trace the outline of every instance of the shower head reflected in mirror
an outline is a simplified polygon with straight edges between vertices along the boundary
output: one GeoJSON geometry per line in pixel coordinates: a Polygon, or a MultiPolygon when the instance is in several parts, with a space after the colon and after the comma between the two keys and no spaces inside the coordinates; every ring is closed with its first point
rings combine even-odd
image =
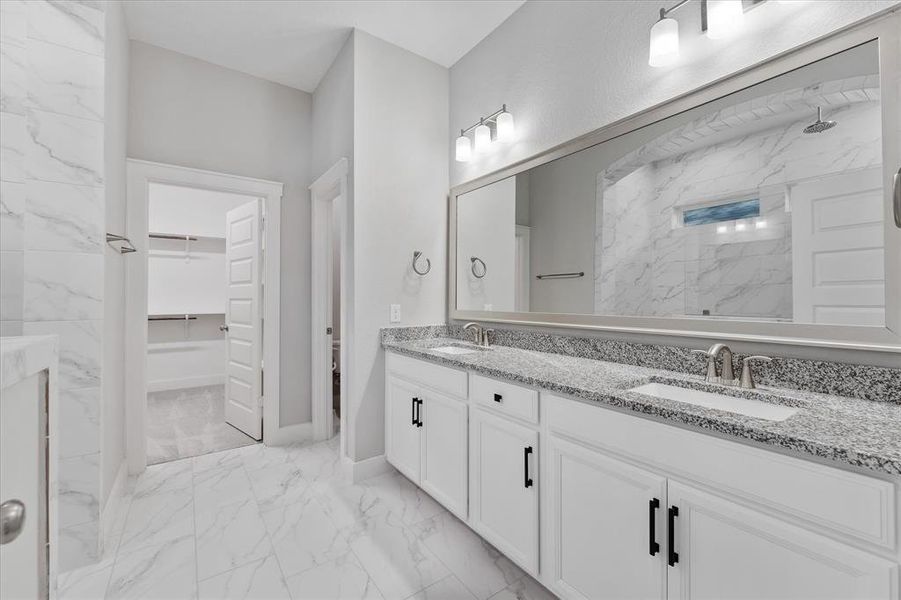
{"type": "Polygon", "coordinates": [[[803,133],[808,134],[820,133],[837,126],[837,121],[823,121],[822,118],[821,107],[817,107],[817,120],[803,129],[803,133]]]}

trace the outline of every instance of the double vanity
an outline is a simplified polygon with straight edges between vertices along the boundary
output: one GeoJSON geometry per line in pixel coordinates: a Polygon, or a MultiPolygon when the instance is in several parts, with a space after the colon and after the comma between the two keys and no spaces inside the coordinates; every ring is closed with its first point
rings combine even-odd
{"type": "Polygon", "coordinates": [[[899,522],[901,518],[901,405],[779,388],[745,389],[706,382],[702,376],[506,346],[485,347],[445,336],[415,339],[386,335],[386,455],[389,462],[505,555],[562,598],[741,598],[891,599],[899,595],[899,522]]]}

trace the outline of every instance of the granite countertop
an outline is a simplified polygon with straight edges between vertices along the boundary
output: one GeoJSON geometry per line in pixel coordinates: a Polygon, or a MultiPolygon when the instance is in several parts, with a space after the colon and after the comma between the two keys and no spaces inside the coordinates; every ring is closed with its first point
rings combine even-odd
{"type": "Polygon", "coordinates": [[[467,345],[456,339],[436,337],[427,339],[400,341],[383,341],[383,347],[388,350],[452,367],[456,367],[574,397],[580,400],[619,408],[701,430],[707,430],[802,454],[810,455],[882,474],[901,475],[901,405],[889,402],[880,402],[761,386],[755,391],[704,383],[703,377],[669,371],[494,345],[490,350],[458,355],[435,352],[434,348],[450,345],[467,345]],[[675,383],[685,387],[800,407],[799,412],[781,422],[771,421],[630,392],[629,389],[652,381],[675,383]]]}
{"type": "Polygon", "coordinates": [[[55,371],[58,358],[58,338],[54,335],[47,336],[27,336],[5,337],[0,338],[0,388],[5,389],[43,370],[48,369],[55,371]]]}

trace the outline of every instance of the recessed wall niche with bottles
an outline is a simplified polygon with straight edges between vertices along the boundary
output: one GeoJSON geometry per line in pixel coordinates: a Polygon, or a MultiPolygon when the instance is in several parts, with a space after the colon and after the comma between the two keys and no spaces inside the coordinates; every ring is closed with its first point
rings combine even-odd
{"type": "Polygon", "coordinates": [[[451,191],[449,303],[450,318],[751,340],[901,352],[901,230],[895,224],[900,131],[899,14],[893,14],[804,47],[692,93],[619,122],[521,164],[458,187],[451,191]]]}

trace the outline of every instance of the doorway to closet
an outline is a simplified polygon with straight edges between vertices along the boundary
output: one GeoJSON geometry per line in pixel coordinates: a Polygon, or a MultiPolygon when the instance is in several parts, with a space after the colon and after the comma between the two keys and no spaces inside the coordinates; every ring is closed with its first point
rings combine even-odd
{"type": "Polygon", "coordinates": [[[148,190],[148,250],[147,295],[148,317],[146,443],[148,465],[254,444],[262,438],[261,396],[262,380],[262,266],[264,250],[261,237],[263,212],[262,199],[244,194],[152,182],[148,190]]]}

